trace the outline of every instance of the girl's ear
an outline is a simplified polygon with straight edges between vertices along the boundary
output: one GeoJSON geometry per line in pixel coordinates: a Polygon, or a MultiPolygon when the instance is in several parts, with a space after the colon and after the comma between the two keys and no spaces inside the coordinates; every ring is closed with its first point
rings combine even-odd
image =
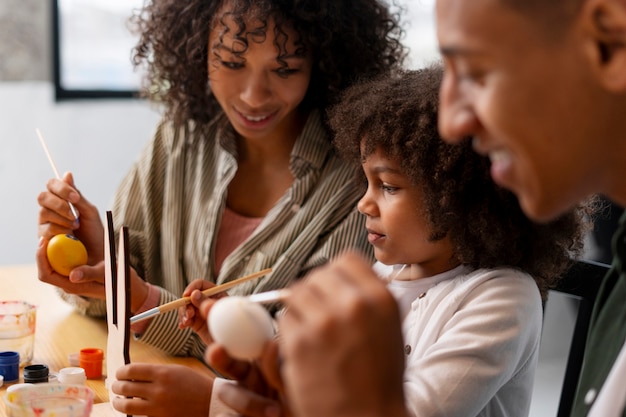
{"type": "Polygon", "coordinates": [[[592,68],[602,86],[607,90],[620,93],[626,92],[626,0],[587,0],[583,4],[580,16],[582,20],[583,34],[588,40],[586,50],[590,59],[592,68]]]}

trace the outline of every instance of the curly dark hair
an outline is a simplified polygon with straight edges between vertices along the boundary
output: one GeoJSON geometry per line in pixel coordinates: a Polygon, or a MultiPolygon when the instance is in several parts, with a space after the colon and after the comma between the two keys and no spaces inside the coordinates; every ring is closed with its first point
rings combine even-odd
{"type": "Polygon", "coordinates": [[[245,43],[258,39],[258,27],[246,28],[246,17],[253,17],[261,23],[260,28],[266,27],[269,19],[274,18],[279,34],[284,24],[292,25],[299,37],[297,44],[310,49],[314,64],[308,95],[305,99],[307,105],[322,109],[334,102],[339,92],[360,78],[373,76],[403,65],[407,52],[400,40],[404,33],[399,21],[400,5],[394,14],[387,4],[378,0],[154,0],[147,1],[142,9],[137,10],[129,22],[132,30],[141,36],[133,52],[134,67],[145,67],[146,73],[143,88],[143,95],[166,105],[166,112],[176,124],[183,124],[190,120],[202,123],[212,119],[220,107],[208,88],[207,62],[209,51],[208,39],[212,25],[219,24],[225,11],[239,26],[238,38],[245,43]]]}
{"type": "Polygon", "coordinates": [[[474,152],[469,139],[458,145],[450,145],[441,140],[437,129],[438,107],[438,93],[443,71],[438,63],[422,69],[381,76],[352,86],[343,93],[340,102],[329,109],[329,124],[335,135],[334,142],[340,153],[357,165],[376,150],[399,163],[400,168],[410,181],[422,190],[424,213],[432,227],[431,241],[435,241],[449,236],[457,261],[475,268],[513,267],[525,271],[534,277],[543,297],[574,260],[582,254],[584,236],[591,226],[590,221],[595,206],[589,203],[581,204],[550,223],[535,223],[524,215],[514,194],[494,183],[490,176],[490,159],[474,152]]]}

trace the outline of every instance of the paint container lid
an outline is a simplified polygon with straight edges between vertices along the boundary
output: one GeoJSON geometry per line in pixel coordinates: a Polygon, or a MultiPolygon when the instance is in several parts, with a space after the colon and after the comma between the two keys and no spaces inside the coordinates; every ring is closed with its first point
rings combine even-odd
{"type": "Polygon", "coordinates": [[[3,351],[1,352],[0,353],[0,364],[3,365],[10,365],[15,364],[16,360],[19,366],[19,353],[15,351],[3,351]]]}
{"type": "Polygon", "coordinates": [[[48,366],[44,364],[32,364],[24,367],[23,372],[23,376],[24,382],[29,383],[44,383],[48,382],[49,370],[48,366]]]}
{"type": "Polygon", "coordinates": [[[0,354],[0,375],[3,375],[5,381],[8,382],[17,381],[19,378],[19,367],[20,357],[18,352],[12,351],[2,351],[0,354]]]}
{"type": "Polygon", "coordinates": [[[86,375],[84,369],[80,367],[68,367],[62,368],[59,372],[58,377],[59,383],[66,384],[84,384],[86,380],[86,375]]]}
{"type": "Polygon", "coordinates": [[[96,348],[84,348],[80,350],[79,361],[80,359],[80,367],[84,369],[87,379],[97,379],[102,377],[102,369],[104,353],[102,349],[96,348]]]}

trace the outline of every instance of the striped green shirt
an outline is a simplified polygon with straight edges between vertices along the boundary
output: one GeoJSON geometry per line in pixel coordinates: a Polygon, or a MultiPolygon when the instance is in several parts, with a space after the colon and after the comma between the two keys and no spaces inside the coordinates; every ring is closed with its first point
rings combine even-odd
{"type": "MultiPolygon", "coordinates": [[[[125,226],[129,229],[130,263],[145,280],[161,288],[160,303],[166,303],[180,297],[186,286],[194,279],[201,278],[220,284],[268,267],[274,268],[270,276],[243,284],[230,291],[230,295],[255,293],[283,287],[349,248],[365,253],[373,260],[371,248],[367,241],[363,217],[355,208],[362,191],[355,184],[354,168],[336,155],[317,112],[313,112],[295,143],[290,164],[295,181],[251,235],[224,260],[219,276],[215,276],[213,263],[216,238],[225,204],[227,188],[237,169],[237,159],[234,132],[222,114],[207,125],[186,127],[176,130],[165,120],[158,127],[156,133],[121,184],[116,194],[113,209],[115,228],[125,226]]],[[[192,330],[178,330],[176,311],[154,317],[140,339],[173,355],[203,356],[205,346],[192,330]]],[[[102,301],[63,295],[86,314],[97,316],[104,315],[105,309],[102,301]]]]}

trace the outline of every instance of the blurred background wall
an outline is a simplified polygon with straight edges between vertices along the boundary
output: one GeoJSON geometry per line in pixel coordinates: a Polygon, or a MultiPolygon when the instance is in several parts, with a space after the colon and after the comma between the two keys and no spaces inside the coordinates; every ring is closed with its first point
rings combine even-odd
{"type": "Polygon", "coordinates": [[[50,63],[49,35],[50,7],[49,2],[41,0],[3,0],[0,5],[0,80],[7,81],[46,80],[50,79],[50,63]]]}
{"type": "MultiPolygon", "coordinates": [[[[0,264],[33,263],[37,240],[38,193],[44,189],[46,182],[53,174],[35,133],[36,126],[41,130],[60,172],[73,171],[77,186],[83,194],[100,208],[102,214],[109,207],[115,188],[152,133],[160,112],[144,101],[133,99],[104,99],[55,101],[52,81],[52,2],[48,0],[1,0],[0,5],[0,259],[0,264]]],[[[412,49],[411,67],[418,67],[437,56],[431,9],[434,0],[401,0],[408,5],[402,16],[407,25],[407,43],[412,49]]]]}
{"type": "Polygon", "coordinates": [[[42,0],[1,0],[0,5],[0,264],[33,263],[37,240],[37,196],[53,173],[35,133],[35,127],[40,128],[60,171],[73,171],[78,188],[104,212],[108,207],[116,186],[151,135],[158,118],[158,111],[144,101],[132,99],[86,100],[55,102],[52,80],[52,61],[51,2],[42,0]]]}

